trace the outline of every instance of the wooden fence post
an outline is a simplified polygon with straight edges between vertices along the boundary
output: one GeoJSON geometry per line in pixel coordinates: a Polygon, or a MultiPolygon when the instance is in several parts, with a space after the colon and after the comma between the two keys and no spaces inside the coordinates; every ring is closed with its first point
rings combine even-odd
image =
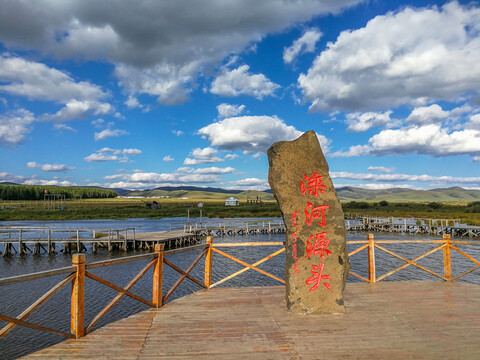
{"type": "Polygon", "coordinates": [[[374,235],[372,234],[367,234],[368,245],[368,272],[369,280],[372,284],[376,282],[375,263],[375,254],[374,239],[374,235]]]}
{"type": "Polygon", "coordinates": [[[444,245],[443,251],[444,269],[444,277],[445,277],[447,281],[451,281],[452,274],[451,261],[451,238],[450,234],[445,234],[443,235],[444,245]]]}
{"type": "Polygon", "coordinates": [[[206,238],[206,244],[208,245],[208,249],[205,256],[205,267],[204,284],[208,287],[210,287],[212,279],[212,251],[213,237],[209,236],[207,237],[206,238]]]}
{"type": "Polygon", "coordinates": [[[164,244],[156,244],[154,249],[156,254],[158,254],[157,260],[154,266],[153,282],[152,301],[156,308],[163,307],[163,274],[164,252],[164,244]]]}
{"type": "Polygon", "coordinates": [[[71,333],[75,335],[77,340],[85,335],[84,322],[85,279],[85,254],[72,254],[72,265],[77,267],[76,276],[72,281],[71,302],[71,333]]]}

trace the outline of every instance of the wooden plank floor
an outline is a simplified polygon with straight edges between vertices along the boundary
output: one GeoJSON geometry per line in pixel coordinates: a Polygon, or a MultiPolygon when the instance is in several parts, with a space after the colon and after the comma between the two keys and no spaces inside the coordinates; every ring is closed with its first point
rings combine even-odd
{"type": "Polygon", "coordinates": [[[447,359],[480,359],[480,286],[459,282],[382,282],[377,284],[349,283],[345,292],[346,314],[303,316],[290,314],[285,311],[284,287],[217,288],[198,292],[175,301],[158,310],[149,310],[108,325],[77,341],[69,340],[30,355],[28,359],[220,359],[447,359]]]}

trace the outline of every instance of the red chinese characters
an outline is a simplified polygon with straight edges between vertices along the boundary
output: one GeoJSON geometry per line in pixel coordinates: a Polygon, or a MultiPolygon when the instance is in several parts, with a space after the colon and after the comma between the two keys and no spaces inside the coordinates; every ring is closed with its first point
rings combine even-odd
{"type": "Polygon", "coordinates": [[[324,265],[324,263],[320,263],[317,267],[317,265],[312,265],[312,269],[311,272],[312,276],[307,279],[306,282],[307,285],[313,285],[309,290],[310,292],[316,290],[322,283],[328,290],[332,290],[332,289],[331,285],[325,282],[322,281],[325,280],[331,279],[331,275],[323,275],[324,265]]]}
{"type": "Polygon", "coordinates": [[[308,192],[309,195],[313,195],[318,198],[318,192],[323,193],[325,192],[324,188],[327,188],[327,186],[323,184],[323,176],[321,176],[317,173],[316,172],[312,172],[313,175],[310,177],[306,175],[303,175],[303,179],[300,184],[301,193],[305,195],[308,192]]]}
{"type": "Polygon", "coordinates": [[[306,218],[305,222],[310,227],[313,220],[321,219],[321,221],[317,221],[317,222],[320,226],[325,227],[325,210],[329,208],[329,206],[327,205],[323,205],[314,207],[310,202],[307,202],[307,206],[304,210],[305,216],[306,214],[306,218]]]}
{"type": "Polygon", "coordinates": [[[315,235],[310,235],[307,241],[306,251],[307,255],[306,257],[307,259],[312,255],[314,256],[319,255],[323,260],[325,257],[325,255],[330,256],[332,252],[328,250],[328,246],[331,240],[325,238],[326,232],[322,232],[315,235]],[[309,242],[314,239],[314,242],[309,242]]]}

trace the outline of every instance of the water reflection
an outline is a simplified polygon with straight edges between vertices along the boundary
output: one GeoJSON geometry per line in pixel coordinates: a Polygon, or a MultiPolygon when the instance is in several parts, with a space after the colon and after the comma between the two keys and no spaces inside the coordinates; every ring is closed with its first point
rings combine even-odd
{"type": "MultiPolygon", "coordinates": [[[[30,305],[65,276],[57,276],[50,278],[5,286],[0,288],[0,313],[10,316],[16,316],[30,305]]],[[[0,354],[2,359],[13,359],[64,340],[58,336],[17,326],[6,338],[0,339],[0,354]]],[[[0,278],[71,265],[71,255],[60,254],[54,255],[43,254],[38,256],[14,256],[10,258],[0,258],[0,278]]],[[[185,218],[155,220],[143,219],[131,219],[123,221],[103,220],[56,222],[27,222],[31,226],[92,227],[117,228],[135,227],[137,232],[161,231],[170,230],[170,224],[181,225],[185,223],[185,218]]],[[[66,286],[31,316],[27,320],[34,323],[68,332],[70,328],[70,287],[66,286]]],[[[88,278],[86,284],[86,325],[115,296],[117,292],[88,278]]],[[[147,264],[146,260],[94,269],[90,272],[123,287],[147,264]]],[[[149,307],[126,296],[98,324],[96,328],[148,308],[149,307]]],[[[230,247],[220,249],[251,264],[276,251],[279,247],[230,247]]],[[[257,286],[280,285],[278,281],[249,270],[239,276],[219,286],[257,286]]],[[[229,275],[244,267],[214,252],[213,263],[212,284],[229,275]]],[[[435,244],[394,244],[383,246],[408,259],[412,259],[424,252],[435,247],[435,244]]],[[[405,263],[401,260],[376,249],[376,269],[378,277],[405,263]]],[[[386,280],[438,280],[438,278],[410,265],[386,280]]],[[[225,242],[284,241],[285,235],[271,234],[216,238],[214,242],[225,242]]],[[[94,254],[88,249],[86,256],[86,263],[144,253],[139,250],[126,252],[120,251],[110,253],[103,248],[94,254]]],[[[280,278],[284,278],[285,255],[282,254],[258,266],[262,269],[280,278]]],[[[443,274],[443,254],[441,250],[417,262],[437,273],[443,274]]],[[[147,299],[151,299],[152,269],[130,291],[147,299]]],[[[365,250],[351,257],[351,270],[367,278],[367,254],[365,250]]],[[[169,260],[182,269],[186,269],[199,254],[199,250],[168,256],[169,260]]],[[[201,288],[187,278],[172,295],[169,301],[201,289],[201,288]]],[[[472,263],[465,260],[462,255],[452,251],[452,261],[455,265],[453,276],[457,275],[472,267],[472,263]]],[[[164,294],[175,282],[180,275],[168,266],[164,266],[164,294]]],[[[429,239],[433,237],[413,237],[408,235],[390,234],[375,235],[376,240],[429,239]]],[[[479,246],[464,246],[467,252],[475,258],[480,258],[479,246]]],[[[190,274],[203,281],[203,261],[190,274]]],[[[480,284],[480,275],[474,272],[461,280],[480,284]]],[[[348,234],[348,240],[366,240],[366,233],[348,234]]],[[[26,226],[19,222],[3,222],[2,225],[13,225],[26,226]]],[[[348,282],[357,282],[362,280],[349,275],[348,282]]],[[[348,250],[351,251],[361,245],[349,245],[348,250]]],[[[229,220],[215,219],[215,224],[229,220]]],[[[4,326],[5,322],[0,322],[0,326],[4,326]]]]}

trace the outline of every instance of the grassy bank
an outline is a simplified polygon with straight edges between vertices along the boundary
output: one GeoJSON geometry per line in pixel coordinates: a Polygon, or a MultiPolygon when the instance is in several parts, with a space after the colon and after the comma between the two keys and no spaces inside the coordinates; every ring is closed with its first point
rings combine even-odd
{"type": "MultiPolygon", "coordinates": [[[[197,202],[173,199],[146,199],[143,201],[139,199],[98,199],[94,200],[67,200],[64,204],[64,209],[45,209],[43,201],[17,202],[13,201],[0,203],[0,221],[27,220],[65,220],[98,219],[145,218],[183,217],[189,213],[191,217],[199,217],[201,209],[203,217],[226,217],[230,218],[239,217],[272,217],[281,216],[278,206],[276,202],[267,202],[261,205],[249,205],[243,204],[237,207],[225,207],[224,202],[205,200],[202,208],[197,207],[197,202]],[[149,208],[144,201],[152,202],[154,200],[161,204],[161,209],[149,208]]],[[[62,203],[56,206],[61,207],[62,203]]]]}
{"type": "MultiPolygon", "coordinates": [[[[281,215],[278,205],[275,201],[268,201],[261,205],[254,205],[243,202],[237,207],[224,207],[224,200],[208,199],[203,200],[204,205],[201,209],[197,207],[198,200],[165,199],[117,199],[67,200],[64,204],[65,209],[45,209],[43,201],[8,201],[0,202],[0,221],[27,220],[65,220],[98,219],[147,218],[179,217],[186,216],[189,211],[191,217],[199,217],[202,209],[202,216],[207,218],[262,217],[277,217],[281,215]],[[146,203],[154,200],[161,204],[161,209],[154,209],[147,207],[146,203]]],[[[463,222],[472,225],[480,225],[480,203],[423,203],[419,202],[397,203],[389,203],[385,201],[375,202],[357,202],[353,201],[341,203],[346,215],[361,215],[391,217],[409,217],[435,219],[459,219],[463,222]]],[[[57,203],[57,207],[63,205],[57,203]]]]}

